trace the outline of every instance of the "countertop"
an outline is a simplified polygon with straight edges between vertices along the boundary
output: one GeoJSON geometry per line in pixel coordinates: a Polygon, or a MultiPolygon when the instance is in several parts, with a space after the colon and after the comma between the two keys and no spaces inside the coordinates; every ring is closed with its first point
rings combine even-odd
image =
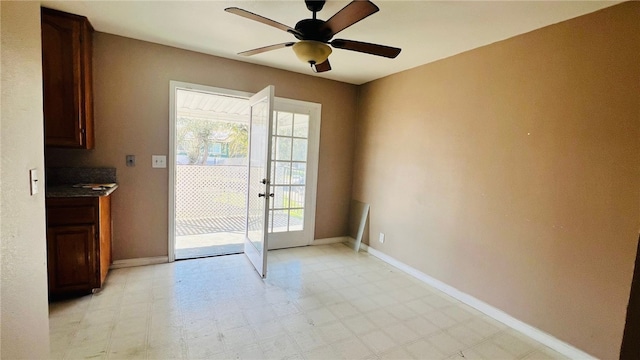
{"type": "Polygon", "coordinates": [[[110,188],[104,188],[100,190],[96,190],[84,188],[73,187],[73,185],[55,185],[53,186],[47,186],[45,193],[45,197],[49,198],[72,197],[96,197],[107,196],[113,193],[118,187],[118,184],[110,188]]]}

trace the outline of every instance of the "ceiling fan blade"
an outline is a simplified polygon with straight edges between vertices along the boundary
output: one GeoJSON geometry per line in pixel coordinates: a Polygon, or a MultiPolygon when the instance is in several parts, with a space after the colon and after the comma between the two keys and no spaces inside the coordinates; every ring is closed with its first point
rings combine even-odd
{"type": "Polygon", "coordinates": [[[225,11],[242,17],[262,23],[279,29],[293,34],[297,34],[302,35],[298,31],[288,26],[273,20],[267,18],[257,14],[235,7],[225,8],[225,11]]]}
{"type": "Polygon", "coordinates": [[[323,62],[324,63],[316,64],[312,65],[316,73],[325,72],[331,70],[331,67],[328,59],[323,62]]]}
{"type": "Polygon", "coordinates": [[[281,43],[249,50],[238,53],[238,55],[249,56],[254,55],[265,52],[291,46],[295,44],[295,42],[288,42],[286,43],[281,43]]]}
{"type": "Polygon", "coordinates": [[[323,26],[323,30],[329,29],[332,35],[332,36],[352,25],[380,10],[375,4],[367,0],[354,0],[335,14],[328,20],[327,20],[323,26]]]}
{"type": "Polygon", "coordinates": [[[336,39],[330,42],[331,45],[336,48],[350,50],[374,55],[381,56],[389,58],[396,58],[402,49],[383,45],[369,43],[350,40],[340,39],[336,39]]]}

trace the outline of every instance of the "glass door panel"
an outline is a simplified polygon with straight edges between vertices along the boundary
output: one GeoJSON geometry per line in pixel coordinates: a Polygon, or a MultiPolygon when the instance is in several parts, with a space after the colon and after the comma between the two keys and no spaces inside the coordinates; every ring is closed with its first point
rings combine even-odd
{"type": "MultiPolygon", "coordinates": [[[[289,111],[278,108],[274,113],[272,128],[272,140],[274,153],[271,159],[273,175],[273,180],[271,184],[271,192],[275,194],[269,210],[269,228],[271,244],[270,248],[275,248],[308,245],[312,239],[312,229],[305,228],[314,222],[307,222],[305,218],[305,208],[308,202],[306,189],[307,185],[310,141],[310,117],[309,112],[293,109],[289,111]]],[[[313,165],[317,170],[317,155],[313,165]]]]}

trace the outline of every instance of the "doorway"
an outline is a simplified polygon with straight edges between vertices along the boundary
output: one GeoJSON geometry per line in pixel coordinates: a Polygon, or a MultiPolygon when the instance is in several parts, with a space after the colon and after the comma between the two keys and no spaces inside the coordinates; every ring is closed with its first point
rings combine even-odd
{"type": "MultiPolygon", "coordinates": [[[[249,93],[172,81],[170,97],[171,116],[170,121],[169,186],[169,261],[182,259],[242,253],[245,235],[248,182],[248,155],[249,93]]],[[[317,104],[275,97],[273,115],[270,193],[275,193],[269,204],[268,223],[269,249],[308,245],[313,241],[321,106],[317,104]]]]}
{"type": "Polygon", "coordinates": [[[191,89],[178,89],[175,93],[176,110],[175,131],[175,259],[183,259],[242,253],[243,248],[246,205],[247,179],[247,151],[248,117],[246,98],[191,89]]]}

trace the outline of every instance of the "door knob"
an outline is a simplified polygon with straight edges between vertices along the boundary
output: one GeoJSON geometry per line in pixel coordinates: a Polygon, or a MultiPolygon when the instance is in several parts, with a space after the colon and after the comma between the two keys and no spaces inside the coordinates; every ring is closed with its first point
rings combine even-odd
{"type": "Polygon", "coordinates": [[[265,193],[260,193],[259,192],[258,197],[265,197],[265,193]]]}

